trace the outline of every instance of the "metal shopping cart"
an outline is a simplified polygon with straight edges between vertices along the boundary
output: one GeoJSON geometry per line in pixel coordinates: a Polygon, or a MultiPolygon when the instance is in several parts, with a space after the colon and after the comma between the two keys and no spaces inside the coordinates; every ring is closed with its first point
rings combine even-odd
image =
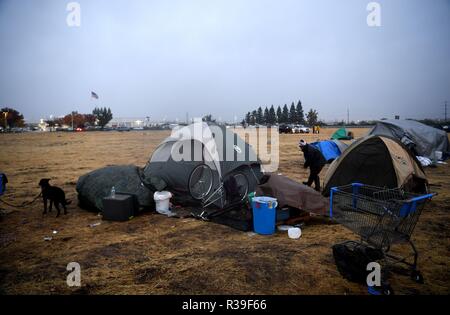
{"type": "Polygon", "coordinates": [[[331,188],[330,197],[330,217],[346,227],[361,237],[360,245],[365,243],[381,251],[388,264],[403,263],[411,268],[411,277],[419,283],[423,282],[423,277],[417,269],[418,253],[411,239],[411,235],[424,207],[435,194],[431,193],[422,195],[406,192],[402,189],[389,189],[366,185],[359,183],[354,183],[349,185],[331,188]],[[399,243],[409,243],[412,249],[412,255],[400,257],[389,253],[392,245],[399,243]],[[408,261],[413,256],[413,263],[408,261]]]}

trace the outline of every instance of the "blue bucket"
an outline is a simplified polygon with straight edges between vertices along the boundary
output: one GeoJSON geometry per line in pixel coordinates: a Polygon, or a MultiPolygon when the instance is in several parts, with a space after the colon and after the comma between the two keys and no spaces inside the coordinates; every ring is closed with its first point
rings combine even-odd
{"type": "Polygon", "coordinates": [[[276,215],[277,199],[270,197],[254,197],[252,201],[253,217],[254,232],[264,235],[270,235],[275,233],[276,215]]]}

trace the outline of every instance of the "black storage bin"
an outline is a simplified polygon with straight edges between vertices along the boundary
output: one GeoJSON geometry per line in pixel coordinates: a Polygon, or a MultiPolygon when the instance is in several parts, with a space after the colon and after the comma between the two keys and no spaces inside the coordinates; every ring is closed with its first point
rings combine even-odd
{"type": "Polygon", "coordinates": [[[115,197],[110,196],[103,198],[103,215],[102,219],[112,221],[127,221],[131,217],[135,215],[136,207],[136,203],[135,196],[128,194],[124,194],[116,193],[115,197]]]}

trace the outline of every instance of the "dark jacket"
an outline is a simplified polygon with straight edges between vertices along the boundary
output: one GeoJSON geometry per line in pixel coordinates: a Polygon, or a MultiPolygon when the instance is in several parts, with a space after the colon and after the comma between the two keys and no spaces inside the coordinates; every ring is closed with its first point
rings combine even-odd
{"type": "Polygon", "coordinates": [[[304,145],[306,146],[301,147],[301,151],[302,150],[304,154],[305,162],[304,167],[306,168],[310,167],[310,169],[321,169],[326,163],[326,161],[322,154],[318,149],[313,146],[309,144],[304,145]]]}

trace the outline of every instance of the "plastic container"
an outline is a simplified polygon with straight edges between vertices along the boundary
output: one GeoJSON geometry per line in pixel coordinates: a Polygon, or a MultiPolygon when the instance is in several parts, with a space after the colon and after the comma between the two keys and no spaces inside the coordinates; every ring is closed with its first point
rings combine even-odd
{"type": "Polygon", "coordinates": [[[293,227],[288,229],[288,234],[289,238],[293,239],[297,239],[300,238],[302,233],[300,228],[296,227],[293,227]]]}
{"type": "Polygon", "coordinates": [[[154,199],[156,206],[156,211],[159,212],[165,212],[169,210],[170,204],[170,198],[172,197],[172,193],[168,191],[163,191],[159,192],[155,192],[154,195],[154,199]]]}
{"type": "Polygon", "coordinates": [[[276,215],[277,199],[270,197],[266,197],[263,196],[259,197],[254,197],[252,201],[253,217],[254,232],[263,235],[270,235],[275,233],[276,215]]]}

